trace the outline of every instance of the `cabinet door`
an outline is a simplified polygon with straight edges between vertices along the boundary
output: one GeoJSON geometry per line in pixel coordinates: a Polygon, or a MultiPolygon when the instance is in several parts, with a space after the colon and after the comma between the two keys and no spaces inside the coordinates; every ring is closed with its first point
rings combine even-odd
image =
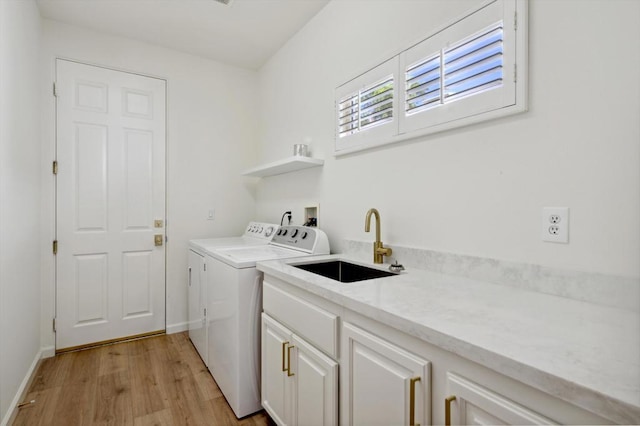
{"type": "Polygon", "coordinates": [[[346,394],[345,407],[347,424],[352,425],[405,425],[416,424],[429,425],[431,420],[430,403],[430,362],[414,355],[397,346],[375,336],[351,324],[344,322],[343,327],[342,340],[342,358],[343,368],[347,368],[346,383],[343,383],[346,394]]]}
{"type": "Polygon", "coordinates": [[[338,424],[338,363],[331,359],[302,339],[294,334],[291,342],[295,347],[292,353],[292,369],[295,391],[293,402],[293,424],[309,426],[329,426],[338,424]]]}
{"type": "Polygon", "coordinates": [[[207,338],[205,312],[206,297],[204,293],[206,289],[205,282],[205,272],[204,274],[205,261],[203,256],[189,249],[188,256],[188,318],[189,336],[194,346],[205,363],[207,363],[207,338]]]}
{"type": "Polygon", "coordinates": [[[288,347],[290,343],[291,332],[269,316],[263,313],[262,318],[262,371],[261,375],[262,405],[274,421],[281,426],[289,424],[291,404],[287,402],[292,396],[291,382],[286,371],[289,366],[288,353],[288,347]]]}
{"type": "Polygon", "coordinates": [[[465,425],[479,425],[516,424],[520,425],[531,424],[555,424],[554,422],[488,389],[452,373],[447,373],[447,386],[451,396],[445,406],[445,411],[450,413],[450,423],[465,425]]]}

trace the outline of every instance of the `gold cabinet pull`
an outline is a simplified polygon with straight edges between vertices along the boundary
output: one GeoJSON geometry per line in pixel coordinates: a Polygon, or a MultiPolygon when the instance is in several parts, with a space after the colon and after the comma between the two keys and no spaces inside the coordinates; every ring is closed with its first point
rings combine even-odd
{"type": "Polygon", "coordinates": [[[296,375],[293,373],[291,373],[291,350],[296,347],[294,346],[289,346],[287,350],[288,351],[287,355],[288,360],[287,367],[287,375],[290,377],[296,375]]]}
{"type": "Polygon", "coordinates": [[[447,426],[451,426],[451,403],[456,400],[456,396],[450,396],[446,398],[445,399],[445,425],[447,426]]]}
{"type": "Polygon", "coordinates": [[[420,382],[421,378],[420,377],[410,378],[410,426],[417,426],[421,426],[418,424],[416,425],[415,420],[415,392],[416,382],[420,382]]]}
{"type": "Polygon", "coordinates": [[[285,365],[285,355],[286,347],[289,343],[290,342],[286,341],[282,343],[282,370],[283,372],[287,371],[287,369],[285,365]]]}

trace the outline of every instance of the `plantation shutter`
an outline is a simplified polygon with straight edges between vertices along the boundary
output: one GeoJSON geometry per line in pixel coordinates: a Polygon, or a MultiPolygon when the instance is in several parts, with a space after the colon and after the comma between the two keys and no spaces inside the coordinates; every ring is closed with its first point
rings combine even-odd
{"type": "Polygon", "coordinates": [[[503,78],[503,33],[502,22],[498,26],[468,40],[462,41],[454,47],[444,51],[444,101],[462,96],[466,96],[501,85],[503,78]]]}
{"type": "Polygon", "coordinates": [[[397,91],[396,84],[399,65],[397,57],[383,63],[336,89],[336,111],[337,115],[336,138],[336,150],[343,150],[358,146],[364,142],[371,144],[379,140],[397,134],[397,91]]]}

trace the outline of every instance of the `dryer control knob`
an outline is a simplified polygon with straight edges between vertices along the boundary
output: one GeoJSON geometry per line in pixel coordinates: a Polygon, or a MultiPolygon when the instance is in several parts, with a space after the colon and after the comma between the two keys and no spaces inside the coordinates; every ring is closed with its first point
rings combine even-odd
{"type": "Polygon", "coordinates": [[[304,239],[308,236],[308,232],[306,231],[304,231],[301,237],[303,239],[304,239]]]}
{"type": "Polygon", "coordinates": [[[292,238],[296,237],[299,231],[297,230],[299,229],[295,229],[292,234],[291,236],[292,238]]]}

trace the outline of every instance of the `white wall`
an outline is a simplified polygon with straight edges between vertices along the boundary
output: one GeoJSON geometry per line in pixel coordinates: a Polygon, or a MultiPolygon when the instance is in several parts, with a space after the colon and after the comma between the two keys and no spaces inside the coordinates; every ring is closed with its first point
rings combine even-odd
{"type": "Polygon", "coordinates": [[[40,345],[40,286],[39,227],[40,178],[38,92],[39,47],[41,26],[39,14],[34,1],[0,1],[0,351],[0,421],[6,422],[24,379],[39,357],[40,345]]]}
{"type": "MultiPolygon", "coordinates": [[[[168,148],[167,153],[167,230],[169,241],[167,245],[167,331],[177,331],[187,322],[187,290],[186,286],[187,242],[192,238],[238,235],[255,215],[254,187],[239,174],[255,162],[255,113],[254,98],[257,87],[256,73],[160,47],[82,29],[53,21],[43,20],[43,70],[41,75],[43,100],[43,167],[49,167],[54,155],[54,100],[51,94],[51,84],[54,79],[55,57],[62,57],[84,62],[167,79],[168,148]],[[206,220],[207,210],[215,208],[215,221],[206,220]]],[[[44,250],[42,332],[44,345],[51,348],[54,344],[51,322],[54,310],[53,255],[44,250]]],[[[53,239],[53,177],[48,173],[43,179],[43,248],[53,239]]]]}
{"type": "Polygon", "coordinates": [[[388,0],[384,1],[334,0],[260,69],[262,161],[267,162],[291,155],[292,145],[309,135],[315,155],[325,158],[325,167],[263,179],[258,186],[257,210],[263,218],[277,217],[286,209],[292,209],[299,223],[305,203],[320,202],[320,224],[329,234],[333,251],[340,252],[342,238],[373,240],[374,236],[363,232],[365,212],[376,206],[382,215],[382,238],[384,242],[556,267],[636,277],[640,274],[640,2],[632,0],[529,1],[530,27],[529,112],[341,158],[333,158],[333,89],[339,85],[478,4],[482,0],[388,0]],[[570,208],[570,245],[541,242],[541,211],[543,206],[566,206],[570,208]]]}

